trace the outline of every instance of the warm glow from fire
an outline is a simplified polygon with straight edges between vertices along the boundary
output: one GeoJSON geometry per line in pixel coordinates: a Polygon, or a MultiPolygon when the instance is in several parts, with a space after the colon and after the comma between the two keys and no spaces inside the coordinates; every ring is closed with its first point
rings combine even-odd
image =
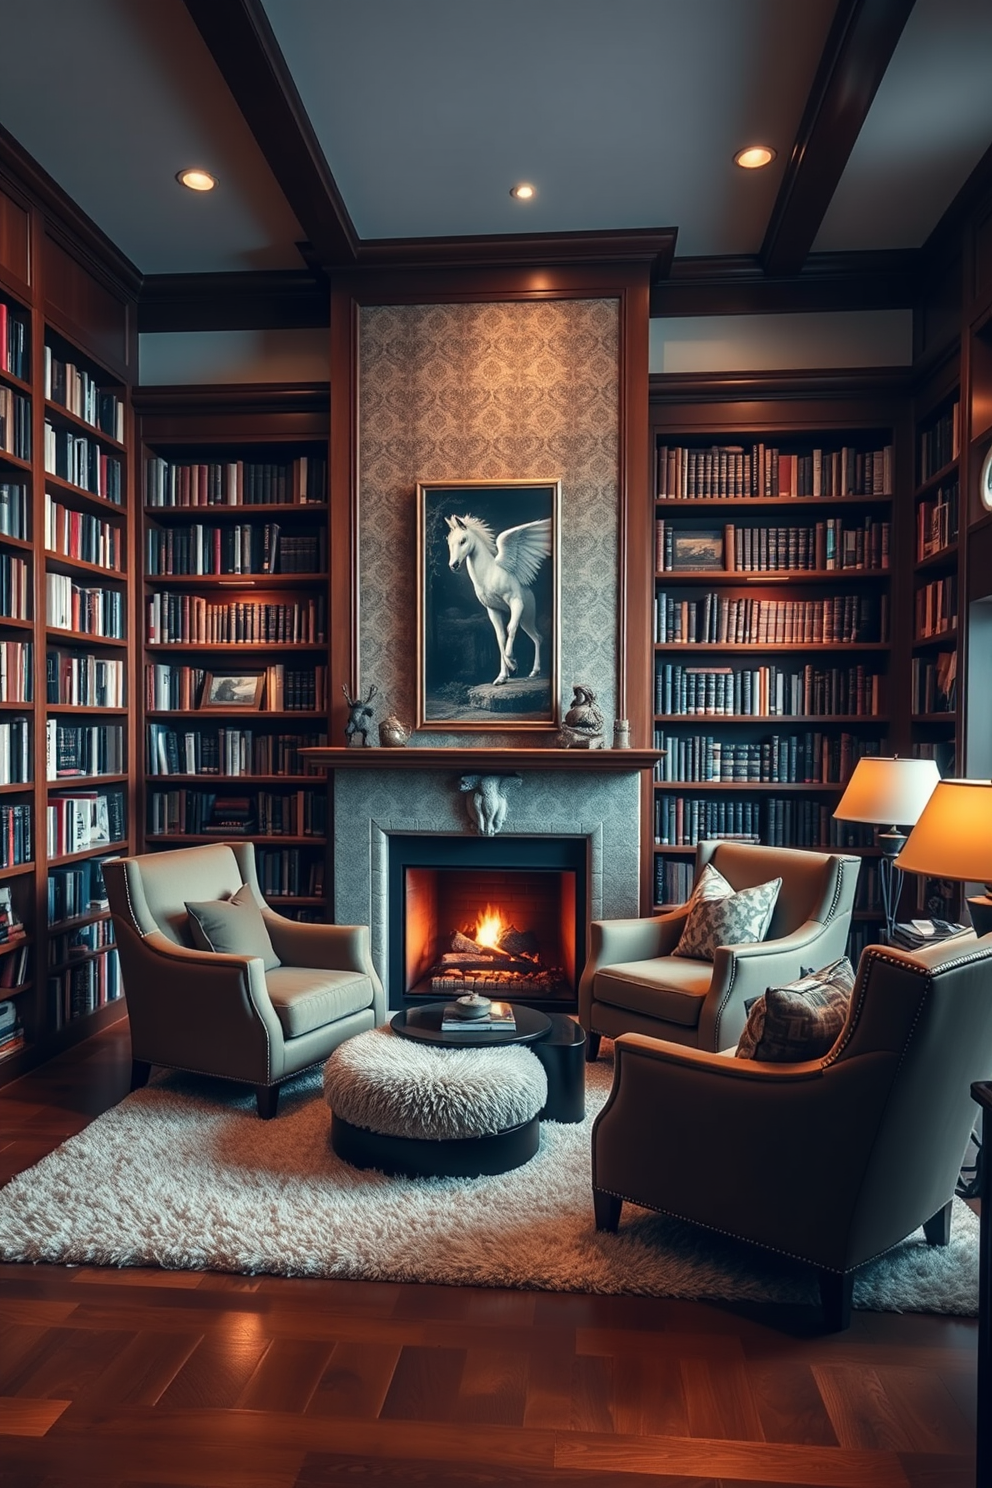
{"type": "Polygon", "coordinates": [[[477,944],[488,947],[497,948],[499,944],[499,940],[505,928],[499,909],[487,904],[485,911],[478,915],[474,938],[477,944]]]}

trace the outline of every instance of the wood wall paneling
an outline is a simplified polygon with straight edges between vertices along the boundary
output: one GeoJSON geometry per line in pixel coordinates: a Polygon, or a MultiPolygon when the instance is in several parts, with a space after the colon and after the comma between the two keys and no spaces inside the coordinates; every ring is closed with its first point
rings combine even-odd
{"type": "Polygon", "coordinates": [[[26,285],[30,279],[29,255],[30,233],[30,211],[13,197],[11,193],[0,186],[0,268],[26,285]]]}
{"type": "Polygon", "coordinates": [[[133,313],[124,297],[116,294],[92,273],[47,232],[42,240],[42,269],[46,317],[64,330],[66,335],[124,379],[132,381],[137,377],[133,344],[133,313]]]}

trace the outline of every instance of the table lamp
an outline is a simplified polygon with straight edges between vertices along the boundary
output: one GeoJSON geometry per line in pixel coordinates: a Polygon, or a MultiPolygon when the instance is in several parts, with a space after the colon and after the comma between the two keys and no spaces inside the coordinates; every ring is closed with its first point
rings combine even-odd
{"type": "Polygon", "coordinates": [[[992,781],[958,779],[939,781],[896,860],[898,869],[935,877],[985,884],[985,894],[967,899],[974,929],[979,936],[992,932],[992,781]]]}
{"type": "Polygon", "coordinates": [[[907,833],[899,829],[916,825],[940,778],[938,767],[933,759],[863,756],[857,763],[834,814],[835,819],[888,827],[877,835],[882,854],[879,864],[879,883],[887,936],[891,940],[903,879],[902,867],[895,860],[907,841],[907,833]]]}

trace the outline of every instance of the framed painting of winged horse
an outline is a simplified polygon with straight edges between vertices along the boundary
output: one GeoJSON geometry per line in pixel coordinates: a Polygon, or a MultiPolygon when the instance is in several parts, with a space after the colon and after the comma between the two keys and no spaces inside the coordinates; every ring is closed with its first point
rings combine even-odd
{"type": "Polygon", "coordinates": [[[417,485],[418,529],[418,730],[550,730],[559,724],[559,575],[560,480],[423,482],[417,485]]]}

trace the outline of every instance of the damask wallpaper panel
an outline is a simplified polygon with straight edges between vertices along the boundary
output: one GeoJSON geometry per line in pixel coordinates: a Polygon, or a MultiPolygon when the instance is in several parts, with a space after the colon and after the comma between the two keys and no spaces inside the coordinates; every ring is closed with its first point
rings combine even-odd
{"type": "MultiPolygon", "coordinates": [[[[411,723],[416,707],[416,487],[418,481],[529,479],[561,479],[561,673],[565,707],[575,680],[593,687],[611,729],[616,684],[619,413],[619,301],[612,299],[364,307],[360,313],[359,441],[360,635],[362,687],[378,686],[381,716],[390,712],[411,723]]],[[[440,745],[458,738],[430,733],[422,741],[440,745]]],[[[475,733],[471,743],[501,742],[498,732],[486,739],[475,733]]]]}

